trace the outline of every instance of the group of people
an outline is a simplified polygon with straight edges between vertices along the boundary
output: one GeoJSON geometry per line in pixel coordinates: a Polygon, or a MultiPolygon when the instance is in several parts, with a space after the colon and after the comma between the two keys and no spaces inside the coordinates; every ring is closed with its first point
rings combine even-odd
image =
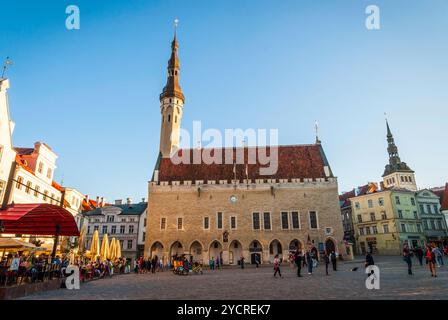
{"type": "Polygon", "coordinates": [[[212,270],[220,270],[222,269],[222,265],[221,260],[219,256],[215,257],[217,258],[211,257],[211,259],[209,261],[209,269],[212,270]]]}
{"type": "MultiPolygon", "coordinates": [[[[309,275],[313,274],[313,269],[317,268],[318,264],[318,258],[316,250],[307,250],[303,255],[302,251],[297,249],[297,250],[289,255],[290,266],[297,268],[297,276],[302,278],[301,270],[306,267],[309,275]]],[[[338,254],[334,251],[329,252],[325,251],[323,256],[323,260],[325,264],[326,270],[326,275],[329,275],[329,265],[332,264],[333,271],[337,271],[337,260],[338,254]]],[[[277,254],[276,254],[273,261],[274,269],[274,278],[278,274],[282,279],[281,269],[280,269],[283,259],[277,254]]],[[[244,269],[244,258],[245,257],[241,256],[240,261],[241,268],[244,269]]],[[[258,256],[256,255],[254,259],[256,267],[257,268],[260,263],[259,260],[257,261],[258,256]]]]}
{"type": "Polygon", "coordinates": [[[68,266],[70,261],[67,256],[63,256],[62,259],[58,256],[53,259],[48,255],[45,254],[37,255],[32,254],[34,253],[26,254],[22,252],[18,252],[14,254],[10,253],[3,257],[0,263],[0,285],[6,285],[19,284],[29,282],[43,281],[49,278],[60,277],[62,269],[68,266]]]}
{"type": "Polygon", "coordinates": [[[165,259],[165,257],[159,258],[156,254],[154,257],[150,258],[143,258],[141,255],[138,259],[134,260],[134,272],[139,274],[154,273],[161,271],[162,272],[165,270],[169,270],[171,266],[170,267],[170,263],[169,259],[165,259]]]}
{"type": "Polygon", "coordinates": [[[434,243],[430,243],[432,244],[427,244],[425,248],[418,247],[411,250],[407,244],[404,245],[403,250],[403,260],[407,263],[408,271],[408,275],[413,275],[412,268],[412,257],[415,255],[420,265],[423,266],[423,258],[424,258],[429,269],[432,277],[437,277],[436,267],[441,267],[444,263],[444,254],[447,254],[448,249],[448,245],[443,249],[439,247],[434,243]]]}
{"type": "Polygon", "coordinates": [[[100,258],[93,260],[78,259],[73,264],[79,266],[80,272],[80,280],[83,282],[87,280],[98,279],[107,277],[111,277],[115,274],[126,274],[130,273],[130,261],[123,257],[112,260],[108,259],[104,260],[100,260],[100,258]]]}

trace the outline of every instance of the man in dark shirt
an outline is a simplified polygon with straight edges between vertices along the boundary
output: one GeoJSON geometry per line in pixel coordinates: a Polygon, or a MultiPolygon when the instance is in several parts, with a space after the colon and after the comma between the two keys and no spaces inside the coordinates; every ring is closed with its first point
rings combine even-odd
{"type": "Polygon", "coordinates": [[[301,252],[297,249],[294,256],[294,259],[297,266],[297,275],[298,277],[302,277],[301,273],[302,261],[303,258],[301,252]]]}

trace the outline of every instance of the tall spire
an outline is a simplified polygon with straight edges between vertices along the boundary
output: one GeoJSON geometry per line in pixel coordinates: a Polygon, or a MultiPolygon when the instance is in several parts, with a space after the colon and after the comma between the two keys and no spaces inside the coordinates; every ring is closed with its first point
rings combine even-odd
{"type": "Polygon", "coordinates": [[[395,145],[394,138],[391,132],[387,119],[386,118],[387,134],[387,138],[388,146],[387,150],[389,155],[389,164],[391,165],[395,165],[401,162],[398,152],[398,147],[395,145]]]}
{"type": "Polygon", "coordinates": [[[174,35],[173,40],[171,46],[171,56],[168,62],[168,74],[166,86],[165,86],[161,95],[160,96],[160,100],[169,97],[175,97],[180,99],[184,102],[185,99],[180,86],[179,81],[179,77],[180,65],[178,55],[178,49],[179,45],[178,44],[176,32],[177,28],[178,21],[177,18],[174,22],[174,35]]]}
{"type": "Polygon", "coordinates": [[[404,161],[403,163],[399,157],[398,148],[395,143],[394,138],[392,133],[387,119],[386,118],[387,137],[387,141],[388,145],[387,150],[389,157],[389,164],[386,165],[383,177],[391,173],[399,171],[408,172],[413,172],[404,161]]]}

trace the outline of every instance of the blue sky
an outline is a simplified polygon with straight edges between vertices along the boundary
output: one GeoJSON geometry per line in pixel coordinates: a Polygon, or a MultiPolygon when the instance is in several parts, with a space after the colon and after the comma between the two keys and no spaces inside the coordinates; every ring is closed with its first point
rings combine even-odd
{"type": "Polygon", "coordinates": [[[38,2],[2,1],[0,27],[0,57],[10,56],[15,62],[8,74],[11,81],[9,97],[11,115],[16,124],[14,142],[16,146],[30,146],[38,140],[48,143],[58,155],[56,180],[92,196],[104,196],[109,201],[130,196],[137,200],[147,196],[147,182],[151,177],[158,152],[160,116],[158,96],[164,86],[172,36],[172,20],[177,17],[180,21],[178,32],[182,87],[186,98],[182,127],[190,129],[194,120],[201,120],[203,128],[279,128],[279,144],[306,144],[314,142],[314,120],[320,122],[320,137],[342,191],[370,181],[379,181],[387,160],[384,115],[386,111],[403,160],[415,170],[419,188],[438,186],[448,181],[447,118],[448,84],[448,2],[443,0],[421,1],[357,1],[339,0],[317,1],[232,0],[226,1],[193,0],[189,1],[102,1],[98,0],[48,1],[38,2]],[[72,3],[78,5],[81,12],[81,30],[69,31],[65,28],[65,8],[72,3]],[[365,27],[365,8],[372,3],[381,8],[381,30],[368,31],[365,27]]]}

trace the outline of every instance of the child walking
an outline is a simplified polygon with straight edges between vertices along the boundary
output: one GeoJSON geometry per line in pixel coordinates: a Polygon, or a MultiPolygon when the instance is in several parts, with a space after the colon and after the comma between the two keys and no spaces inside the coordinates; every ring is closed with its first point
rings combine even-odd
{"type": "Polygon", "coordinates": [[[275,278],[278,272],[279,275],[281,279],[282,277],[280,269],[280,262],[279,255],[277,254],[274,259],[274,267],[275,273],[274,271],[274,276],[275,278]]]}

